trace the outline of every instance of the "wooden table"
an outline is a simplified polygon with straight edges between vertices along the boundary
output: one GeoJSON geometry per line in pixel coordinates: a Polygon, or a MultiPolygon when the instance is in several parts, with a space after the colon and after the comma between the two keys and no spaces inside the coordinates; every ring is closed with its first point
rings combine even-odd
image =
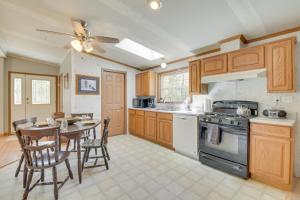
{"type": "MultiPolygon", "coordinates": [[[[95,120],[96,122],[95,124],[85,125],[83,125],[79,122],[76,123],[72,125],[69,125],[67,130],[65,131],[61,131],[59,137],[60,149],[61,147],[61,137],[65,137],[68,139],[73,139],[77,141],[76,143],[77,145],[77,155],[78,175],[80,185],[82,182],[82,173],[81,154],[81,145],[80,143],[81,135],[85,133],[84,132],[95,128],[101,124],[101,121],[99,120],[95,120]]],[[[26,130],[31,129],[29,130],[46,129],[48,128],[48,126],[44,127],[40,127],[34,126],[33,127],[29,127],[25,128],[26,130]]]]}

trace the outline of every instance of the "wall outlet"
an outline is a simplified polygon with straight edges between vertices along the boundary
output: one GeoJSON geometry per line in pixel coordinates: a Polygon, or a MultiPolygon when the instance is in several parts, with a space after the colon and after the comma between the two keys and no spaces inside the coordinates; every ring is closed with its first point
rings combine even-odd
{"type": "Polygon", "coordinates": [[[281,103],[281,97],[279,96],[273,96],[272,99],[272,105],[275,106],[279,106],[281,103]]]}

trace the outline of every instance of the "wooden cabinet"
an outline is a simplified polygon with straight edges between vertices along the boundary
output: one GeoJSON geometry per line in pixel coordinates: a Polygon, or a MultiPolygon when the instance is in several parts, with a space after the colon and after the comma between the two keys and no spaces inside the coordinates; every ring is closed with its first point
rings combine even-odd
{"type": "Polygon", "coordinates": [[[201,84],[201,61],[199,60],[191,62],[190,61],[189,68],[189,93],[190,95],[201,94],[207,94],[208,90],[208,85],[206,84],[201,84]]]}
{"type": "Polygon", "coordinates": [[[263,68],[265,67],[264,48],[264,46],[259,46],[255,47],[247,48],[236,51],[229,53],[228,54],[228,72],[233,72],[250,70],[254,69],[263,68]]]}
{"type": "Polygon", "coordinates": [[[268,92],[295,92],[295,78],[296,74],[294,60],[295,48],[294,46],[295,42],[295,38],[286,39],[270,43],[265,45],[266,57],[267,79],[268,85],[268,92]]]}
{"type": "Polygon", "coordinates": [[[156,96],[156,74],[157,73],[148,71],[148,72],[141,73],[136,75],[136,96],[156,96]]]}
{"type": "Polygon", "coordinates": [[[266,183],[272,185],[281,189],[290,190],[292,187],[293,170],[294,148],[294,135],[292,127],[279,126],[262,124],[251,123],[250,134],[250,172],[252,178],[266,183]]]}
{"type": "Polygon", "coordinates": [[[139,136],[144,136],[144,111],[136,110],[135,121],[136,125],[135,128],[136,126],[135,134],[139,136]]]}
{"type": "Polygon", "coordinates": [[[166,146],[172,147],[173,145],[173,116],[172,114],[164,113],[157,113],[157,141],[162,144],[166,146]]]}
{"type": "Polygon", "coordinates": [[[143,93],[142,88],[142,74],[137,74],[136,77],[136,96],[142,96],[143,93]]]}
{"type": "Polygon", "coordinates": [[[150,140],[155,141],[156,141],[157,137],[156,138],[157,126],[157,121],[156,112],[152,112],[146,111],[145,114],[145,137],[150,140]]]}
{"type": "Polygon", "coordinates": [[[136,123],[135,114],[136,111],[132,109],[129,109],[129,117],[128,121],[129,125],[129,133],[134,134],[135,134],[136,127],[136,123]]]}
{"type": "Polygon", "coordinates": [[[201,70],[202,76],[212,75],[226,73],[227,71],[228,66],[227,65],[227,55],[225,54],[221,54],[223,55],[219,55],[203,59],[202,62],[201,70]]]}

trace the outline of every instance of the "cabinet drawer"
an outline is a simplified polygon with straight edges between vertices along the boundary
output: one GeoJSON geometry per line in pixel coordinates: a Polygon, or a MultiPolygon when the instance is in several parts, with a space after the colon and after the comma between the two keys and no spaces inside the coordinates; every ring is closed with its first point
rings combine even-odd
{"type": "Polygon", "coordinates": [[[157,113],[157,117],[158,119],[173,120],[173,114],[167,113],[157,113]]]}
{"type": "Polygon", "coordinates": [[[145,112],[145,116],[147,117],[151,117],[156,118],[156,112],[146,111],[145,112]]]}
{"type": "Polygon", "coordinates": [[[137,112],[135,110],[131,109],[129,109],[129,114],[133,114],[133,115],[137,112]]]}
{"type": "Polygon", "coordinates": [[[144,116],[144,114],[145,112],[140,110],[136,110],[136,115],[144,116]]]}
{"type": "Polygon", "coordinates": [[[267,135],[271,136],[287,138],[291,138],[292,136],[292,131],[290,127],[279,126],[269,125],[263,124],[251,123],[251,127],[250,128],[251,134],[262,135],[267,135]]]}

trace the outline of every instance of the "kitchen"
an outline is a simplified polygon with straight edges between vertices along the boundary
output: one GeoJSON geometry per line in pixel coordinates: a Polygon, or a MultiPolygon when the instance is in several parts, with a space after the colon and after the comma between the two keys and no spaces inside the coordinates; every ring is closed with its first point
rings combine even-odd
{"type": "MultiPolygon", "coordinates": [[[[189,96],[182,104],[170,103],[165,103],[165,97],[160,101],[156,100],[155,87],[160,80],[157,81],[156,73],[152,70],[136,75],[136,97],[133,101],[133,108],[129,108],[129,133],[166,147],[200,161],[201,163],[244,178],[251,178],[282,189],[291,190],[293,185],[294,162],[296,175],[299,161],[293,156],[299,147],[295,146],[295,139],[297,112],[291,106],[296,103],[297,96],[295,92],[296,85],[295,64],[297,57],[297,49],[296,35],[282,35],[261,40],[253,44],[243,44],[243,35],[230,38],[221,43],[221,47],[219,53],[208,54],[199,58],[189,59],[189,94],[194,99],[192,104],[189,96]],[[222,46],[233,46],[231,50],[222,46]],[[274,161],[274,157],[280,157],[274,161]],[[281,109],[291,109],[286,111],[281,109]]],[[[171,67],[171,71],[179,71],[183,68],[175,69],[171,67]]],[[[158,72],[159,79],[162,72],[158,72]]],[[[156,90],[160,90],[159,85],[156,90]]]]}
{"type": "Polygon", "coordinates": [[[300,200],[300,130],[299,126],[300,100],[299,84],[300,70],[300,26],[299,1],[245,0],[192,0],[188,1],[154,0],[96,0],[42,1],[0,0],[0,134],[0,199],[67,199],[75,200],[96,199],[119,200],[219,200],[300,200]]]}

